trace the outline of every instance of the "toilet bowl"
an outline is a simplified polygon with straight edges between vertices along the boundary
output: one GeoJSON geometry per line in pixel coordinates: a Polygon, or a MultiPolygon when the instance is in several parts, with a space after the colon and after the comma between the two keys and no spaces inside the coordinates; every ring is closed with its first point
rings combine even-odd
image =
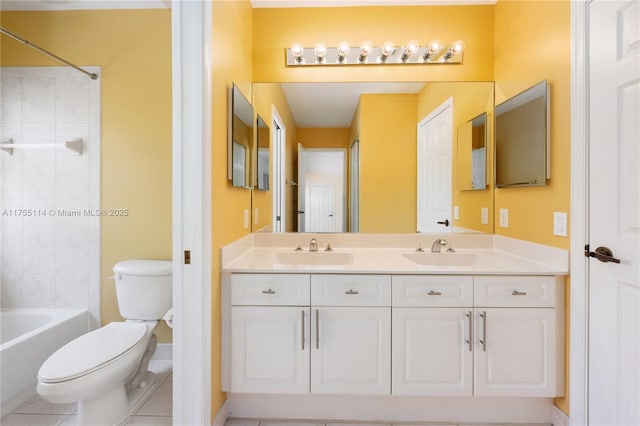
{"type": "Polygon", "coordinates": [[[123,322],[113,322],[77,338],[59,349],[44,362],[39,370],[37,391],[43,399],[53,403],[78,403],[77,425],[114,425],[124,419],[143,401],[155,384],[154,374],[147,370],[149,361],[156,348],[156,337],[153,332],[160,320],[170,308],[171,298],[170,261],[125,261],[114,266],[120,311],[127,320],[123,322]],[[120,301],[123,296],[126,300],[124,313],[120,301]]]}

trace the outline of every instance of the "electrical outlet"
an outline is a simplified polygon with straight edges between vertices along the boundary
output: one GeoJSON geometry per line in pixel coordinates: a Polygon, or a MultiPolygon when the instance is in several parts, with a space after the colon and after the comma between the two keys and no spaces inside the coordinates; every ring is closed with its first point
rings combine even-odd
{"type": "Polygon", "coordinates": [[[244,209],[244,227],[245,229],[249,228],[249,209],[244,209]]]}
{"type": "Polygon", "coordinates": [[[499,223],[500,227],[505,227],[505,228],[509,226],[508,209],[502,207],[499,211],[500,214],[499,219],[499,223]]]}
{"type": "Polygon", "coordinates": [[[459,220],[459,206],[454,206],[453,209],[453,219],[455,220],[459,220]]]}
{"type": "Polygon", "coordinates": [[[482,208],[481,209],[481,224],[485,224],[485,225],[489,223],[488,208],[484,207],[482,208]]]}
{"type": "Polygon", "coordinates": [[[567,237],[567,212],[554,212],[554,228],[553,233],[557,236],[567,237]]]}

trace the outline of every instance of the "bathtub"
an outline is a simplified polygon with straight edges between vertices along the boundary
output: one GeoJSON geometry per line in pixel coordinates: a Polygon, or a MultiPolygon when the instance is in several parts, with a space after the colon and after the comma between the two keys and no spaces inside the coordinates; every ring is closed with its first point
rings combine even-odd
{"type": "Polygon", "coordinates": [[[88,331],[88,311],[77,309],[62,310],[44,309],[1,309],[0,314],[0,376],[1,416],[7,415],[24,402],[36,394],[37,374],[42,363],[54,352],[63,345],[88,331]]]}

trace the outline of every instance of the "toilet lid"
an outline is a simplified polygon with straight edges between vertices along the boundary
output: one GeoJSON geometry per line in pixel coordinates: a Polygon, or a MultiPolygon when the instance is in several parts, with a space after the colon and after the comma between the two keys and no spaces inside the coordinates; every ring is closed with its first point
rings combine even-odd
{"type": "Polygon", "coordinates": [[[49,383],[67,381],[85,375],[123,354],[133,347],[145,337],[147,327],[145,323],[129,322],[112,322],[102,328],[92,331],[73,340],[65,345],[54,353],[44,362],[39,371],[38,376],[40,381],[49,383]]]}

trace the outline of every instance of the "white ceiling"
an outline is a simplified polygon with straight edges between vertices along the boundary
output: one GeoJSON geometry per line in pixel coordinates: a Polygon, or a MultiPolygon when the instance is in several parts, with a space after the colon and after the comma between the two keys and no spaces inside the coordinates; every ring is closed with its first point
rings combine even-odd
{"type": "Polygon", "coordinates": [[[281,83],[284,92],[295,120],[297,127],[308,128],[345,128],[350,126],[361,94],[370,93],[418,93],[424,86],[425,82],[394,82],[356,83],[281,83]]]}

